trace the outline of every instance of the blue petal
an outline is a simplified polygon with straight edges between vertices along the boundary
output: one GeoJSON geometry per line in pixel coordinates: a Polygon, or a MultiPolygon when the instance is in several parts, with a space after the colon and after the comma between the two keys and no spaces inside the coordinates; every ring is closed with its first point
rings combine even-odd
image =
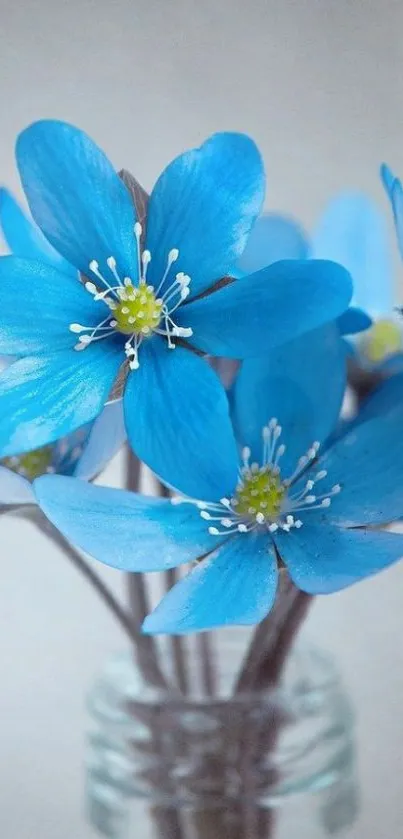
{"type": "Polygon", "coordinates": [[[83,325],[95,326],[110,312],[104,302],[96,303],[77,278],[60,273],[53,267],[42,262],[27,260],[12,256],[0,257],[0,353],[14,355],[55,351],[74,346],[78,339],[69,329],[70,324],[78,322],[83,325]]]}
{"type": "Polygon", "coordinates": [[[221,133],[211,136],[200,148],[191,150],[177,157],[163,172],[157,182],[150,197],[147,221],[147,246],[152,255],[148,277],[153,284],[159,284],[164,274],[169,250],[179,248],[179,258],[172,268],[164,287],[170,285],[176,273],[182,271],[191,277],[190,291],[192,296],[197,295],[231,271],[244,248],[252,225],[260,211],[264,196],[264,171],[261,156],[254,142],[244,134],[221,133]]]}
{"type": "Polygon", "coordinates": [[[134,204],[126,187],[118,176],[108,158],[86,134],[68,123],[50,120],[44,120],[29,126],[18,138],[16,150],[17,161],[23,185],[33,217],[51,244],[72,264],[81,271],[88,274],[89,261],[97,260],[102,273],[109,277],[106,261],[110,256],[115,257],[120,276],[137,277],[137,254],[133,230],[136,219],[134,204]]]}
{"type": "Polygon", "coordinates": [[[192,344],[203,351],[214,355],[241,359],[265,354],[269,350],[334,319],[347,308],[352,292],[351,278],[341,266],[325,261],[287,261],[277,263],[248,277],[238,280],[205,297],[181,307],[176,318],[181,326],[190,326],[193,330],[192,344]]]}
{"type": "Polygon", "coordinates": [[[388,240],[386,221],[375,204],[364,195],[351,193],[340,195],[329,203],[320,221],[313,240],[312,257],[330,259],[343,265],[352,275],[354,286],[354,303],[376,316],[392,310],[394,303],[394,285],[388,240]]]}
{"type": "Polygon", "coordinates": [[[35,503],[35,497],[32,490],[31,483],[22,476],[5,467],[0,465],[0,505],[29,504],[35,503]]]}
{"type": "Polygon", "coordinates": [[[381,167],[381,177],[392,206],[398,244],[401,257],[403,258],[403,188],[400,179],[396,178],[393,173],[385,163],[381,167]]]}
{"type": "Polygon", "coordinates": [[[143,632],[150,634],[166,633],[173,634],[181,634],[206,630],[229,625],[245,625],[259,623],[269,612],[274,602],[277,585],[277,563],[266,534],[251,534],[247,536],[243,535],[229,539],[219,552],[204,560],[170,591],[143,624],[143,632]]]}
{"type": "Polygon", "coordinates": [[[383,162],[380,167],[380,175],[383,185],[389,197],[392,191],[395,181],[396,181],[396,177],[388,165],[383,162]]]}
{"type": "Polygon", "coordinates": [[[380,372],[389,376],[393,376],[402,372],[403,372],[403,352],[396,352],[374,367],[375,370],[380,372]]]}
{"type": "Polygon", "coordinates": [[[402,486],[403,464],[403,403],[401,405],[380,417],[358,425],[328,450],[314,469],[325,469],[328,473],[327,481],[329,488],[324,485],[323,492],[327,493],[331,485],[340,484],[342,488],[340,493],[333,497],[331,505],[322,515],[323,519],[346,525],[380,524],[390,522],[403,516],[403,499],[402,486]]]}
{"type": "Polygon", "coordinates": [[[341,335],[351,335],[359,333],[369,328],[373,322],[371,317],[365,312],[363,310],[356,307],[349,307],[337,320],[339,330],[341,335]]]}
{"type": "Polygon", "coordinates": [[[40,230],[25,214],[10,192],[4,188],[0,188],[0,225],[6,242],[12,254],[22,258],[43,261],[57,269],[72,276],[76,276],[77,272],[49,243],[40,230]]]}
{"type": "Polygon", "coordinates": [[[126,433],[124,424],[123,403],[119,400],[107,405],[95,421],[91,429],[85,444],[83,452],[75,468],[74,475],[82,479],[90,480],[102,471],[126,441],[126,433]]]}
{"type": "Polygon", "coordinates": [[[403,405],[403,372],[392,376],[381,383],[361,405],[355,424],[368,421],[377,417],[381,417],[401,405],[403,405]]]}
{"type": "Polygon", "coordinates": [[[271,418],[277,418],[283,430],[280,442],[287,446],[280,465],[284,475],[295,468],[297,461],[315,441],[323,442],[333,430],[339,416],[346,384],[346,369],[344,348],[335,324],[329,324],[288,343],[260,358],[251,359],[244,362],[235,380],[231,401],[236,432],[240,444],[250,446],[253,460],[262,461],[262,429],[271,418]]]}
{"type": "Polygon", "coordinates": [[[204,360],[185,348],[168,349],[166,343],[159,339],[151,339],[141,347],[141,367],[129,376],[124,397],[125,422],[129,439],[135,453],[164,481],[184,495],[208,501],[216,501],[225,496],[232,495],[237,482],[238,459],[236,445],[230,421],[227,397],[217,376],[204,360]]]}
{"type": "Polygon", "coordinates": [[[121,347],[111,340],[90,347],[82,352],[67,350],[45,356],[20,359],[6,369],[0,376],[0,457],[32,450],[61,438],[95,418],[101,411],[108,397],[122,361],[121,347]]]}
{"type": "Polygon", "coordinates": [[[341,529],[337,527],[304,524],[299,530],[276,534],[274,538],[281,556],[287,567],[294,583],[301,589],[310,594],[327,594],[336,592],[384,569],[403,556],[403,535],[361,529],[357,530],[341,529]]]}
{"type": "Polygon", "coordinates": [[[173,504],[170,500],[145,496],[120,490],[97,486],[72,478],[57,476],[44,476],[34,481],[34,490],[40,507],[52,523],[74,544],[98,560],[120,570],[141,572],[165,570],[194,560],[217,547],[217,537],[210,536],[207,525],[196,506],[188,502],[173,504]]]}
{"type": "Polygon", "coordinates": [[[300,260],[308,257],[309,247],[307,237],[304,230],[294,219],[273,213],[264,213],[256,222],[249,236],[246,247],[237,264],[238,270],[244,274],[251,274],[273,263],[281,260],[294,259],[300,260]]]}

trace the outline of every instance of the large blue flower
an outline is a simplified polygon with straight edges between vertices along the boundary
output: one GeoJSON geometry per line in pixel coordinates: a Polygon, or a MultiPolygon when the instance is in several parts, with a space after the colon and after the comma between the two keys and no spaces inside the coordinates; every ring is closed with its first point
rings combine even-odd
{"type": "Polygon", "coordinates": [[[71,541],[102,562],[127,571],[157,571],[198,560],[193,569],[167,595],[144,624],[146,633],[185,633],[231,624],[259,623],[269,611],[276,595],[279,567],[285,566],[296,585],[312,594],[335,592],[384,568],[403,555],[403,535],[372,529],[402,516],[403,500],[400,482],[403,466],[402,407],[360,425],[320,454],[320,444],[326,441],[338,418],[345,384],[345,356],[337,328],[330,324],[271,353],[269,359],[244,361],[233,392],[233,409],[236,431],[243,444],[241,460],[228,470],[226,492],[213,503],[206,502],[201,491],[197,501],[155,499],[117,490],[79,485],[73,479],[45,477],[36,481],[36,491],[46,515],[71,541]],[[232,477],[236,466],[239,470],[238,481],[232,477]]]}
{"type": "MultiPolygon", "coordinates": [[[[342,334],[349,335],[358,334],[351,345],[357,361],[367,368],[383,366],[394,368],[402,364],[403,330],[401,319],[394,313],[395,292],[390,250],[386,220],[375,203],[362,193],[346,192],[338,195],[328,203],[310,240],[301,226],[294,219],[275,214],[264,214],[258,219],[238,266],[242,272],[256,270],[279,259],[330,259],[344,266],[351,274],[354,284],[353,306],[341,316],[339,323],[342,334]]],[[[389,182],[393,185],[390,190],[395,209],[394,214],[398,224],[400,200],[400,227],[403,231],[403,201],[399,195],[399,182],[390,175],[389,182]]]]}
{"type": "Polygon", "coordinates": [[[45,445],[97,417],[108,399],[125,357],[128,373],[124,395],[126,426],[135,453],[163,478],[191,496],[200,490],[209,500],[224,491],[229,469],[235,470],[235,449],[231,434],[227,400],[219,380],[199,354],[206,353],[238,358],[253,356],[336,317],[345,310],[351,295],[350,275],[331,262],[284,262],[232,283],[218,283],[214,294],[207,293],[235,266],[262,203],[264,187],[262,160],[254,143],[242,134],[217,133],[200,147],[176,158],[160,176],[151,194],[146,218],[139,220],[132,195],[101,150],[82,131],[62,122],[42,121],[24,131],[17,142],[17,159],[23,184],[34,219],[57,252],[81,273],[83,283],[66,271],[37,260],[6,257],[0,261],[0,351],[21,357],[0,378],[0,454],[9,455],[45,445]]]}
{"type": "MultiPolygon", "coordinates": [[[[94,422],[78,429],[63,439],[44,447],[18,455],[9,456],[0,461],[0,505],[13,505],[37,503],[32,481],[42,473],[75,475],[83,479],[90,480],[98,474],[123,444],[125,439],[122,405],[117,402],[108,405],[94,422]]],[[[7,245],[14,255],[25,258],[39,260],[61,269],[73,277],[77,277],[77,270],[71,266],[52,248],[36,225],[27,217],[13,197],[6,189],[0,189],[0,227],[7,245]]],[[[8,366],[6,360],[2,367],[8,366]]]]}

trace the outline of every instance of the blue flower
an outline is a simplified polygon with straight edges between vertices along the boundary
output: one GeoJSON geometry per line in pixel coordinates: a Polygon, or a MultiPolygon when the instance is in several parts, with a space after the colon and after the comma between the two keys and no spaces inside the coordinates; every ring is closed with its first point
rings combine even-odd
{"type": "Polygon", "coordinates": [[[337,327],[330,324],[271,353],[269,360],[246,360],[238,374],[232,398],[236,434],[243,444],[241,457],[228,472],[225,494],[214,501],[181,499],[156,499],[117,490],[77,484],[72,478],[41,477],[35,484],[43,511],[71,542],[106,564],[128,571],[158,571],[198,560],[191,571],[168,594],[144,623],[145,633],[186,633],[231,624],[253,624],[263,619],[274,603],[280,567],[285,566],[296,585],[312,594],[335,592],[383,569],[403,555],[403,535],[372,529],[399,518],[403,512],[403,501],[400,483],[403,465],[402,407],[360,425],[328,448],[325,444],[338,419],[345,385],[345,356],[337,327]],[[240,471],[234,482],[234,466],[240,471]]]}
{"type": "Polygon", "coordinates": [[[75,476],[82,480],[89,481],[96,477],[105,467],[121,446],[125,438],[122,409],[118,402],[108,404],[95,421],[77,430],[66,437],[52,444],[17,455],[8,456],[0,460],[0,506],[5,505],[33,504],[38,503],[35,491],[35,479],[41,475],[50,474],[75,476]]]}
{"type": "MultiPolygon", "coordinates": [[[[75,475],[83,479],[90,480],[98,474],[123,444],[125,440],[122,405],[116,402],[108,405],[94,422],[78,429],[65,438],[47,446],[18,455],[13,455],[0,460],[0,505],[32,504],[36,502],[32,481],[41,474],[55,474],[75,475]]],[[[7,245],[14,255],[24,258],[39,260],[61,269],[72,276],[77,277],[77,270],[60,257],[33,222],[29,220],[11,194],[5,189],[0,189],[0,227],[7,245]]],[[[9,364],[5,358],[2,368],[9,364]]]]}
{"type": "Polygon", "coordinates": [[[24,130],[17,143],[17,162],[32,215],[50,243],[69,264],[67,271],[32,258],[6,257],[0,261],[0,352],[21,356],[0,378],[0,452],[3,456],[48,444],[97,417],[108,399],[125,359],[124,413],[129,439],[137,455],[165,480],[190,496],[201,490],[208,499],[221,494],[235,459],[227,400],[219,380],[199,353],[207,353],[236,358],[251,357],[338,316],[344,311],[352,294],[349,274],[331,262],[284,262],[232,283],[216,283],[228,275],[238,259],[262,203],[264,187],[263,163],[255,144],[243,134],[217,133],[200,147],[176,158],[160,176],[151,194],[146,219],[138,218],[132,195],[107,158],[86,134],[65,123],[44,120],[24,130]],[[70,273],[71,264],[82,274],[83,283],[70,273]],[[214,481],[210,458],[215,457],[214,481]]]}
{"type": "MultiPolygon", "coordinates": [[[[350,346],[360,364],[369,369],[381,367],[393,368],[402,364],[403,334],[401,319],[394,314],[395,294],[386,220],[374,202],[361,193],[345,192],[330,201],[321,217],[310,241],[302,227],[292,218],[274,214],[265,214],[258,219],[238,266],[241,271],[256,270],[279,259],[329,259],[342,265],[351,273],[354,285],[353,306],[342,315],[338,322],[343,335],[356,335],[350,346]]],[[[395,206],[399,202],[403,208],[403,201],[399,194],[398,182],[394,179],[395,206]]],[[[403,209],[401,215],[401,243],[403,239],[403,209]]]]}

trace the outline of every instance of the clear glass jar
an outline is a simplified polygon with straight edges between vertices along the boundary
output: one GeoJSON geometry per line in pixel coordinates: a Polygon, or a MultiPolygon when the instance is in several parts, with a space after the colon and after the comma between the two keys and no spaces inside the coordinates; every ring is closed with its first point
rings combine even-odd
{"type": "MultiPolygon", "coordinates": [[[[144,683],[130,654],[119,656],[109,662],[90,697],[91,727],[87,782],[89,816],[96,835],[110,839],[320,839],[332,835],[348,837],[357,812],[357,788],[353,733],[353,716],[349,701],[333,663],[322,652],[298,649],[290,657],[279,687],[274,689],[234,696],[230,694],[230,680],[224,677],[217,696],[210,698],[195,690],[185,697],[153,689],[144,683]]],[[[234,654],[233,643],[224,655],[228,662],[234,654]]]]}

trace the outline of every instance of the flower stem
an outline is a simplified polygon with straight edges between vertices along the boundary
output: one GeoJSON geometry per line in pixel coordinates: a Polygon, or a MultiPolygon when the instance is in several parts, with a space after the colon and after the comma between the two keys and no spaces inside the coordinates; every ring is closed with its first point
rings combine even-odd
{"type": "Polygon", "coordinates": [[[236,682],[235,693],[240,693],[253,690],[261,668],[267,665],[275,651],[278,638],[292,610],[297,597],[298,591],[284,570],[281,570],[278,591],[274,606],[268,616],[257,626],[236,682]]]}
{"type": "MultiPolygon", "coordinates": [[[[189,694],[190,686],[187,647],[187,643],[185,639],[178,636],[170,636],[169,641],[175,670],[176,684],[183,695],[189,694]]],[[[177,569],[168,569],[164,574],[164,583],[166,592],[170,591],[177,582],[179,578],[177,569]]],[[[170,491],[161,481],[156,480],[156,491],[159,496],[166,499],[170,498],[170,491]]]]}
{"type": "Polygon", "coordinates": [[[196,635],[196,644],[200,661],[201,677],[201,683],[203,694],[207,697],[213,697],[216,691],[216,674],[214,664],[214,658],[213,639],[211,633],[204,632],[196,635]]]}
{"type": "MultiPolygon", "coordinates": [[[[178,636],[171,636],[169,639],[174,667],[176,685],[182,694],[185,695],[189,693],[189,672],[187,666],[187,659],[186,640],[178,636]]],[[[164,574],[165,591],[169,592],[177,582],[179,578],[176,569],[168,569],[164,574]]]]}
{"type": "MultiPolygon", "coordinates": [[[[141,574],[129,573],[127,577],[129,600],[131,615],[131,626],[137,663],[145,681],[159,687],[167,688],[167,682],[159,664],[157,646],[153,638],[142,634],[141,627],[145,618],[150,611],[149,600],[145,575],[141,574]]],[[[127,451],[126,482],[127,488],[132,491],[139,491],[141,476],[141,463],[128,447],[127,451]]]]}

